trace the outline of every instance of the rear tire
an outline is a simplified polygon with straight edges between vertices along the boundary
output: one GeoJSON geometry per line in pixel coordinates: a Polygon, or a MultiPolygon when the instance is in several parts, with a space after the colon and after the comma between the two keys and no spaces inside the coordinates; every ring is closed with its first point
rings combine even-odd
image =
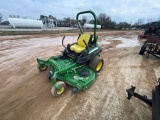
{"type": "Polygon", "coordinates": [[[144,55],[144,53],[146,50],[146,45],[142,45],[141,50],[139,52],[140,55],[144,55]]]}
{"type": "Polygon", "coordinates": [[[103,66],[104,62],[104,60],[98,56],[95,56],[93,60],[89,63],[88,67],[92,69],[93,71],[97,73],[100,72],[103,66]]]}
{"type": "Polygon", "coordinates": [[[61,95],[65,92],[66,88],[66,84],[64,82],[60,81],[59,81],[56,83],[60,88],[62,90],[58,90],[54,88],[54,85],[51,90],[51,94],[55,97],[57,97],[61,95]]]}

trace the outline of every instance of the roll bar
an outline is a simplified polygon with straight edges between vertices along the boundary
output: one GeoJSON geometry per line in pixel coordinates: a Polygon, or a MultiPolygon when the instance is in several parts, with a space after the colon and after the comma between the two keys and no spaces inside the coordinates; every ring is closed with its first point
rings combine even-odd
{"type": "Polygon", "coordinates": [[[90,10],[87,11],[83,11],[78,13],[76,17],[76,21],[80,30],[82,34],[84,33],[79,22],[79,19],[78,18],[80,14],[85,14],[89,13],[93,15],[94,19],[94,42],[97,43],[98,36],[96,36],[97,20],[96,14],[92,11],[90,10]]]}

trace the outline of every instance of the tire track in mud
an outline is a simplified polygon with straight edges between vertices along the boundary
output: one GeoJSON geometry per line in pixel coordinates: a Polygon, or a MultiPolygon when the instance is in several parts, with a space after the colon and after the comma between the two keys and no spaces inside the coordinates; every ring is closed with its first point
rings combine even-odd
{"type": "MultiPolygon", "coordinates": [[[[5,60],[3,61],[3,64],[1,64],[1,73],[3,73],[3,76],[1,76],[1,87],[0,91],[1,95],[0,95],[3,100],[1,98],[0,102],[3,103],[0,107],[1,108],[6,108],[1,111],[1,116],[8,118],[10,116],[5,116],[6,113],[10,113],[11,116],[11,113],[14,117],[14,113],[13,110],[22,106],[23,106],[25,99],[19,99],[19,96],[24,96],[23,95],[23,94],[18,92],[19,90],[24,91],[26,91],[22,89],[22,86],[25,86],[25,88],[28,86],[26,86],[30,81],[31,83],[30,79],[34,79],[34,71],[38,71],[37,70],[33,70],[31,69],[35,69],[36,64],[35,59],[36,61],[36,57],[41,56],[41,57],[46,56],[50,56],[50,55],[53,49],[54,50],[54,54],[56,54],[58,50],[57,51],[57,47],[59,49],[58,45],[56,48],[52,49],[48,47],[46,50],[46,48],[41,50],[41,48],[37,50],[35,51],[37,52],[31,52],[35,49],[26,49],[27,54],[24,54],[23,52],[20,54],[21,58],[15,56],[16,54],[9,56],[10,58],[11,59],[7,61],[5,60]],[[15,93],[20,95],[16,97],[14,94],[15,93]],[[50,49],[52,50],[49,50],[50,49]]],[[[14,50],[12,48],[6,52],[14,50]]],[[[13,52],[18,52],[18,50],[14,49],[15,51],[13,52]]],[[[2,56],[4,57],[4,59],[6,59],[6,56],[2,56]]],[[[35,84],[34,81],[33,84],[35,84]]]]}
{"type": "MultiPolygon", "coordinates": [[[[119,75],[110,74],[112,77],[113,75],[115,79],[113,80],[111,80],[115,83],[111,86],[115,87],[111,89],[114,91],[114,90],[116,91],[111,93],[112,97],[113,100],[114,98],[116,102],[114,102],[113,107],[112,105],[112,102],[109,102],[105,105],[103,106],[108,106],[106,105],[111,104],[111,105],[109,105],[107,111],[109,111],[107,117],[105,117],[105,113],[101,116],[104,116],[104,119],[114,119],[112,118],[119,119],[126,119],[130,117],[131,118],[136,120],[138,119],[142,119],[146,118],[147,119],[151,119],[151,109],[147,110],[150,114],[147,115],[149,116],[142,115],[136,116],[134,115],[139,113],[136,111],[143,111],[143,115],[147,112],[145,111],[148,106],[145,106],[145,110],[139,109],[138,110],[133,106],[141,106],[139,105],[133,104],[133,105],[125,98],[127,98],[125,90],[127,88],[132,84],[133,85],[137,84],[137,78],[141,76],[142,75],[137,75],[142,73],[138,69],[142,60],[141,58],[137,59],[135,59],[136,56],[138,56],[137,52],[134,56],[134,59],[133,58],[132,54],[135,54],[133,53],[131,54],[130,52],[134,51],[127,48],[128,49],[121,50],[119,50],[123,52],[115,52],[119,54],[116,55],[115,53],[115,57],[120,58],[122,59],[118,60],[117,58],[117,61],[111,60],[111,63],[117,63],[113,65],[116,69],[111,69],[116,73],[119,75]],[[133,79],[128,79],[131,78],[131,74],[132,76],[133,74],[133,79]],[[121,83],[122,79],[124,82],[124,84],[121,83]],[[137,60],[135,61],[133,61],[133,60],[137,60]],[[136,71],[138,72],[133,72],[136,71]],[[117,111],[116,113],[114,112],[117,111]],[[117,64],[119,65],[116,65],[117,64]],[[127,75],[128,74],[130,75],[127,75]]],[[[108,55],[111,55],[109,54],[105,53],[108,55]]],[[[109,69],[111,66],[107,68],[109,69]]],[[[113,54],[112,57],[114,56],[113,54]]],[[[139,101],[138,103],[140,103],[139,101]]]]}
{"type": "MultiPolygon", "coordinates": [[[[138,110],[138,112],[141,111],[136,109],[138,108],[134,106],[139,106],[135,103],[132,103],[132,100],[127,100],[126,89],[130,87],[132,85],[137,85],[138,80],[141,76],[141,70],[139,68],[141,62],[141,58],[138,57],[138,55],[137,51],[134,51],[137,49],[132,48],[128,48],[123,50],[122,51],[122,56],[117,58],[122,58],[119,61],[119,66],[120,70],[119,71],[121,74],[121,79],[123,82],[123,84],[121,84],[120,80],[119,79],[119,84],[122,85],[121,92],[120,93],[121,102],[123,103],[122,106],[124,107],[122,107],[124,119],[130,118],[134,120],[146,118],[146,119],[150,119],[150,116],[149,116],[142,114],[142,116],[140,115],[136,116],[138,110]]],[[[118,89],[118,86],[117,87],[118,89]]]]}
{"type": "MultiPolygon", "coordinates": [[[[120,84],[119,83],[120,80],[123,80],[123,74],[120,73],[119,71],[120,71],[119,60],[119,59],[117,58],[122,57],[121,53],[120,53],[116,50],[110,50],[112,51],[108,51],[108,55],[106,52],[106,56],[108,57],[108,61],[109,65],[106,68],[108,72],[107,71],[108,77],[108,86],[106,87],[106,91],[109,90],[107,99],[103,107],[102,105],[103,110],[101,112],[102,116],[101,114],[102,119],[124,119],[125,116],[122,108],[124,108],[124,100],[122,99],[120,99],[119,95],[123,95],[124,89],[124,87],[122,90],[122,85],[120,84]],[[113,53],[114,54],[109,54],[109,53],[113,53]]],[[[105,102],[105,99],[104,100],[105,102]]]]}

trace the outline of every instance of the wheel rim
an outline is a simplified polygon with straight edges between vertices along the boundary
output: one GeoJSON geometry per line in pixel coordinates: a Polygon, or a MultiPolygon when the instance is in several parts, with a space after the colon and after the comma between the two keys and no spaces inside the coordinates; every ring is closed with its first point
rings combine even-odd
{"type": "Polygon", "coordinates": [[[59,95],[63,93],[64,91],[64,87],[60,87],[60,90],[57,90],[57,94],[59,94],[59,95]]]}
{"type": "Polygon", "coordinates": [[[96,67],[96,71],[99,71],[102,67],[103,64],[101,60],[100,63],[99,61],[96,67]]]}
{"type": "Polygon", "coordinates": [[[45,65],[40,65],[40,69],[42,70],[44,70],[48,67],[45,65]]]}

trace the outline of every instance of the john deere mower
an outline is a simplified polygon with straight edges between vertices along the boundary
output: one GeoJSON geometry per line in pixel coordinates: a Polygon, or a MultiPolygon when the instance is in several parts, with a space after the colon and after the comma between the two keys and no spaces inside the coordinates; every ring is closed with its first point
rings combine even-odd
{"type": "Polygon", "coordinates": [[[48,60],[44,60],[39,58],[37,58],[38,68],[40,71],[45,71],[48,67],[50,68],[50,72],[48,73],[48,77],[52,82],[53,88],[52,86],[51,92],[53,96],[59,96],[63,94],[66,88],[66,84],[67,84],[73,87],[72,92],[73,93],[75,93],[85,89],[89,87],[94,81],[96,77],[103,67],[104,61],[100,56],[100,52],[102,51],[101,47],[99,47],[97,43],[98,37],[96,34],[97,21],[97,17],[93,11],[86,11],[82,12],[79,12],[76,17],[76,21],[81,33],[80,33],[76,43],[64,45],[63,43],[64,43],[65,36],[63,37],[62,42],[62,46],[64,47],[64,51],[60,55],[56,56],[51,56],[48,60]],[[84,14],[86,14],[89,13],[93,15],[94,19],[94,33],[93,35],[85,34],[83,31],[79,22],[79,15],[84,14]]]}

